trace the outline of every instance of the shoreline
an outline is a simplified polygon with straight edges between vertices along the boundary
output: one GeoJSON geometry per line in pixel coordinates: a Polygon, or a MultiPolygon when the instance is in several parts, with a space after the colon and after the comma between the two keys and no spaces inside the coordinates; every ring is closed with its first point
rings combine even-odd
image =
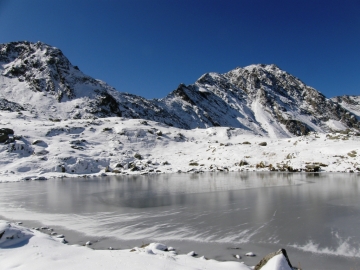
{"type": "Polygon", "coordinates": [[[212,173],[249,173],[253,173],[290,174],[306,174],[310,175],[319,174],[356,174],[360,175],[360,171],[325,171],[311,172],[301,171],[299,168],[298,171],[282,171],[260,170],[240,170],[236,171],[212,170],[206,170],[186,172],[175,172],[171,171],[169,172],[145,173],[122,173],[124,174],[113,173],[103,174],[105,173],[97,174],[69,174],[55,175],[52,173],[41,174],[41,176],[25,176],[18,178],[15,180],[10,176],[0,175],[0,183],[22,182],[33,181],[44,181],[56,179],[68,179],[89,178],[87,179],[96,178],[119,177],[123,177],[142,176],[144,177],[161,175],[166,174],[166,175],[177,174],[186,174],[191,175],[195,174],[212,173]],[[9,180],[9,178],[13,180],[9,180]]]}

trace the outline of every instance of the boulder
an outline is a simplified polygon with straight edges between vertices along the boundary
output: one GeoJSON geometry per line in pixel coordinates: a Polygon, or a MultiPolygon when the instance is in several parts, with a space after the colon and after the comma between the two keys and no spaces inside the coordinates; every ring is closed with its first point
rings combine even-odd
{"type": "MultiPolygon", "coordinates": [[[[284,266],[285,267],[279,268],[279,269],[288,270],[296,269],[297,268],[293,268],[287,255],[287,253],[285,249],[281,249],[276,252],[271,253],[267,255],[255,266],[254,270],[258,270],[263,269],[263,270],[268,269],[268,267],[270,267],[270,260],[279,255],[282,255],[283,257],[284,258],[280,258],[282,262],[282,266],[284,266]]],[[[269,268],[269,269],[277,270],[277,269],[269,268]]],[[[278,259],[278,258],[279,257],[275,258],[278,259]]]]}
{"type": "Polygon", "coordinates": [[[262,142],[258,144],[260,145],[258,146],[267,146],[267,142],[262,142]]]}
{"type": "Polygon", "coordinates": [[[168,249],[166,245],[159,243],[152,243],[147,246],[151,249],[159,250],[164,251],[168,251],[168,249]]]}
{"type": "Polygon", "coordinates": [[[305,171],[308,172],[319,172],[320,170],[320,166],[315,164],[309,164],[305,166],[305,171]]]}
{"type": "Polygon", "coordinates": [[[13,130],[9,128],[0,128],[0,133],[6,134],[9,135],[13,135],[14,134],[14,130],[13,130]]]}
{"type": "Polygon", "coordinates": [[[0,143],[2,143],[6,142],[9,138],[8,134],[2,133],[0,133],[0,143]]]}

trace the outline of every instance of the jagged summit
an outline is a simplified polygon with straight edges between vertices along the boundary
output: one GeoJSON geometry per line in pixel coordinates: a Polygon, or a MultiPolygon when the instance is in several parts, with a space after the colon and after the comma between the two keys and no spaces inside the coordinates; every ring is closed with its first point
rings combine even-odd
{"type": "Polygon", "coordinates": [[[148,100],[138,96],[119,92],[105,83],[83,74],[78,67],[72,65],[59,49],[40,42],[13,42],[0,45],[0,110],[30,110],[38,117],[67,119],[72,118],[86,118],[116,116],[147,119],[186,129],[220,126],[243,129],[260,135],[275,137],[286,137],[306,134],[310,131],[326,132],[334,129],[359,128],[359,123],[355,114],[359,107],[350,107],[340,99],[327,99],[324,95],[274,64],[266,65],[262,64],[252,65],[243,68],[238,67],[226,73],[205,73],[192,85],[181,84],[167,96],[161,99],[148,100]]]}

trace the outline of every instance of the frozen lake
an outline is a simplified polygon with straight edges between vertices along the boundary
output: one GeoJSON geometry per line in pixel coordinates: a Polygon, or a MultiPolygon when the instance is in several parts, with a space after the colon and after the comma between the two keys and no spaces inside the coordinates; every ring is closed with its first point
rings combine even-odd
{"type": "Polygon", "coordinates": [[[313,174],[257,173],[244,173],[175,174],[148,176],[127,176],[95,178],[58,179],[0,184],[0,215],[7,220],[24,221],[24,225],[39,224],[50,226],[65,234],[70,243],[84,243],[88,240],[95,241],[94,248],[128,248],[150,242],[157,241],[173,246],[182,254],[194,250],[201,255],[220,260],[236,260],[233,255],[240,254],[248,265],[255,265],[263,256],[280,248],[287,249],[291,262],[306,269],[360,269],[360,177],[356,174],[313,174]],[[258,257],[250,258],[242,256],[249,251],[256,253],[258,257]]]}

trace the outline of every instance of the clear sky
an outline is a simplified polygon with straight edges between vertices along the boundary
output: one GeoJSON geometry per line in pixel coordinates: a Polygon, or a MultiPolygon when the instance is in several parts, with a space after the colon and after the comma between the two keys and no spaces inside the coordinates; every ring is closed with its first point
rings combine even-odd
{"type": "Polygon", "coordinates": [[[0,43],[25,40],[34,42],[41,41],[61,49],[73,64],[78,66],[86,74],[106,82],[120,91],[127,92],[150,98],[162,98],[181,83],[190,84],[207,72],[218,72],[223,73],[235,68],[260,63],[269,64],[274,63],[324,94],[328,97],[345,94],[360,95],[360,0],[354,0],[205,0],[0,0],[0,43]]]}

